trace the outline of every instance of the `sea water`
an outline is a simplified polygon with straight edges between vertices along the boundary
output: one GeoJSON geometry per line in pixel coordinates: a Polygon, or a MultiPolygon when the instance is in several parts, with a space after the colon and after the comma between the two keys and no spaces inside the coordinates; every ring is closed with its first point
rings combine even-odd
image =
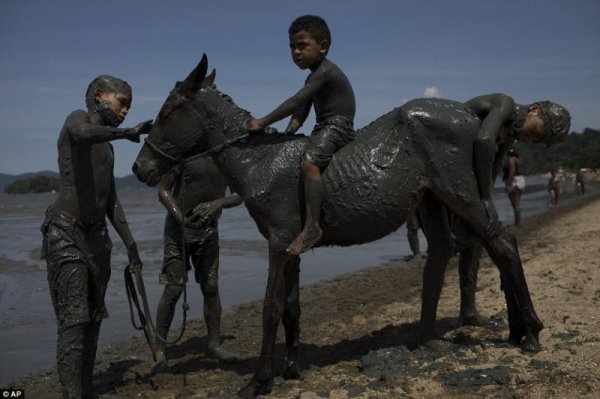
{"type": "MultiPolygon", "coordinates": [[[[56,352],[56,323],[46,279],[46,264],[39,256],[41,244],[40,226],[43,220],[45,209],[56,199],[56,193],[14,195],[0,194],[0,386],[20,376],[53,365],[56,352]]],[[[265,292],[268,266],[268,254],[266,241],[259,233],[244,206],[225,210],[219,222],[220,242],[220,261],[219,282],[223,308],[262,298],[265,292]]],[[[392,260],[400,260],[411,253],[406,238],[406,231],[404,227],[376,242],[343,248],[333,247],[319,248],[302,255],[300,281],[303,286],[342,274],[352,272],[392,260]]],[[[144,264],[143,275],[151,310],[155,310],[164,286],[157,284],[162,258],[162,242],[165,211],[158,201],[156,189],[126,189],[118,192],[144,264]]],[[[111,316],[102,323],[99,347],[140,333],[131,324],[123,276],[124,269],[127,264],[127,256],[117,234],[111,227],[110,234],[114,244],[112,260],[112,275],[105,299],[111,316]]],[[[527,190],[521,204],[523,216],[528,216],[548,207],[547,192],[539,190],[527,190]]],[[[187,318],[202,318],[202,295],[191,273],[188,287],[188,301],[191,307],[187,318]]],[[[501,220],[506,223],[512,223],[513,213],[499,182],[493,197],[501,220]]],[[[173,328],[181,326],[181,307],[178,303],[173,328]]],[[[420,231],[421,251],[426,251],[427,245],[424,237],[420,231]]],[[[528,179],[528,184],[544,184],[542,180],[528,179]]]]}

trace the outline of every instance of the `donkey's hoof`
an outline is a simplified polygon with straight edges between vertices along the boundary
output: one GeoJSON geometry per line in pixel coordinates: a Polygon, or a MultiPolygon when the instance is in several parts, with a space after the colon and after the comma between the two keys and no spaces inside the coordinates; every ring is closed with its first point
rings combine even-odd
{"type": "Polygon", "coordinates": [[[483,327],[487,324],[487,319],[483,317],[476,312],[475,312],[464,315],[461,315],[458,320],[458,327],[469,326],[483,327]]]}
{"type": "Polygon", "coordinates": [[[523,342],[523,341],[527,334],[527,330],[523,324],[518,323],[514,323],[511,325],[509,325],[509,333],[508,342],[516,346],[520,346],[523,342]]]}
{"type": "Polygon", "coordinates": [[[300,379],[301,377],[301,373],[300,368],[296,362],[292,362],[288,364],[287,364],[284,370],[283,371],[283,378],[286,380],[293,380],[300,379]]]}
{"type": "Polygon", "coordinates": [[[251,399],[255,398],[259,395],[265,395],[270,393],[272,388],[273,379],[268,379],[261,381],[257,378],[253,377],[247,385],[238,392],[237,396],[241,398],[247,399],[251,399]]]}
{"type": "Polygon", "coordinates": [[[532,334],[531,333],[527,333],[523,342],[521,345],[521,350],[528,353],[536,353],[540,352],[541,348],[539,343],[539,339],[532,334]]]}

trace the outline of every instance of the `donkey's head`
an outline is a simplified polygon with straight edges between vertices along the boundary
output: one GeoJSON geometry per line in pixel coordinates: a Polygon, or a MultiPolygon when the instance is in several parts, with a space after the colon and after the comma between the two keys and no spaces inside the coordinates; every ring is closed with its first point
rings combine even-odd
{"type": "Polygon", "coordinates": [[[215,76],[215,70],[207,77],[207,58],[204,54],[200,62],[184,81],[177,83],[165,102],[155,120],[154,125],[137,157],[132,169],[139,180],[150,185],[156,185],[163,174],[180,161],[189,157],[218,147],[224,140],[225,123],[221,103],[225,101],[218,91],[212,87],[215,76]]]}

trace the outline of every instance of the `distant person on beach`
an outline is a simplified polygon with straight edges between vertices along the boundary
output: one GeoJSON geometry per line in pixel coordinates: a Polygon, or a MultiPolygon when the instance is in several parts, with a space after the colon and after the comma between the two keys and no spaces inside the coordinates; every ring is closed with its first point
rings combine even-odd
{"type": "Polygon", "coordinates": [[[160,279],[165,288],[158,305],[156,324],[158,336],[155,343],[155,353],[157,360],[153,371],[161,371],[167,368],[166,343],[176,306],[186,283],[190,259],[194,269],[195,282],[199,283],[204,298],[203,311],[208,337],[208,349],[210,354],[221,361],[229,362],[237,360],[238,355],[224,349],[221,344],[221,314],[222,310],[218,285],[219,247],[218,221],[222,208],[231,208],[242,203],[241,197],[235,193],[225,198],[226,186],[225,180],[212,159],[208,157],[194,157],[182,162],[162,177],[159,186],[159,200],[168,210],[164,227],[164,256],[160,279]]]}
{"type": "Polygon", "coordinates": [[[558,204],[558,200],[560,191],[561,181],[560,177],[557,174],[556,170],[552,170],[550,178],[549,178],[547,187],[550,197],[550,206],[555,208],[558,204]]]}
{"type": "Polygon", "coordinates": [[[509,198],[514,214],[514,224],[519,225],[521,220],[520,201],[522,194],[526,186],[524,177],[522,173],[524,165],[522,160],[514,149],[509,149],[507,159],[503,168],[503,181],[505,184],[505,190],[509,198]]]}
{"type": "Polygon", "coordinates": [[[575,178],[575,182],[576,190],[578,196],[581,196],[585,194],[585,180],[583,172],[580,168],[576,174],[575,178]]]}
{"type": "Polygon", "coordinates": [[[136,244],[129,228],[115,188],[113,171],[114,163],[114,152],[110,141],[120,139],[139,142],[140,135],[149,132],[153,121],[146,121],[131,128],[118,128],[128,113],[132,100],[132,88],[123,80],[103,74],[88,85],[86,96],[87,111],[76,110],[67,117],[58,139],[58,160],[61,183],[58,196],[53,205],[48,208],[41,230],[43,235],[42,256],[47,262],[47,277],[57,321],[58,336],[57,345],[57,370],[64,398],[75,399],[99,397],[93,392],[92,381],[101,321],[109,315],[105,305],[105,294],[111,271],[110,262],[112,243],[108,235],[106,217],[110,221],[126,247],[129,261],[132,267],[142,268],[136,244]]]}
{"type": "Polygon", "coordinates": [[[331,43],[331,34],[326,22],[321,17],[313,15],[304,15],[294,20],[288,30],[292,59],[301,70],[311,70],[303,87],[294,95],[285,101],[269,114],[259,119],[250,119],[248,131],[255,133],[278,121],[291,116],[286,132],[294,135],[302,125],[314,106],[317,123],[314,128],[300,165],[301,177],[304,186],[305,218],[304,228],[287,249],[288,253],[297,255],[312,248],[322,237],[320,218],[322,203],[326,195],[325,185],[322,181],[321,173],[327,167],[335,153],[355,139],[354,123],[355,111],[355,99],[353,89],[348,79],[342,70],[327,58],[331,43]]]}
{"type": "Polygon", "coordinates": [[[420,244],[419,240],[418,231],[420,227],[418,217],[416,213],[411,213],[408,217],[406,221],[407,234],[407,238],[412,255],[406,256],[405,260],[417,259],[423,256],[420,250],[420,244]]]}

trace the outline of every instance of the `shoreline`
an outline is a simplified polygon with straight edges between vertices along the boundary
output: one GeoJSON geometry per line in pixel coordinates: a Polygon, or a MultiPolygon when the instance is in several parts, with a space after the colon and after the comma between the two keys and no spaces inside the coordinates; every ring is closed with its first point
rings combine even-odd
{"type": "MultiPolygon", "coordinates": [[[[338,397],[424,397],[443,393],[445,397],[489,397],[501,397],[508,392],[519,393],[518,374],[531,367],[540,375],[553,371],[562,371],[560,359],[546,360],[552,340],[563,341],[562,348],[584,338],[582,332],[575,334],[578,324],[557,333],[552,331],[544,310],[539,312],[544,298],[551,295],[537,284],[544,274],[531,266],[537,257],[546,254],[552,246],[536,240],[553,226],[568,222],[563,221],[594,209],[600,214],[600,195],[594,193],[524,219],[522,227],[509,229],[517,236],[533,300],[546,327],[540,336],[543,351],[536,355],[524,355],[516,348],[503,343],[508,332],[491,332],[485,329],[453,328],[458,311],[456,259],[449,266],[438,313],[438,328],[446,333],[451,342],[467,341],[449,355],[441,356],[427,354],[416,346],[423,260],[409,261],[391,261],[356,272],[343,275],[301,288],[301,329],[300,360],[304,379],[300,381],[284,381],[277,376],[271,398],[286,398],[338,397]],[[482,352],[495,379],[492,385],[456,376],[449,382],[442,379],[454,369],[449,364],[464,366],[460,359],[481,365],[482,352]],[[392,364],[403,366],[390,375],[386,374],[393,366],[379,367],[386,362],[381,353],[400,351],[392,364]],[[407,358],[420,367],[405,365],[407,358]],[[503,352],[494,358],[493,351],[503,352]],[[375,355],[376,360],[364,360],[375,355]]],[[[190,322],[183,339],[169,351],[172,368],[171,373],[150,375],[151,356],[143,337],[139,335],[99,349],[95,376],[95,386],[99,392],[124,397],[219,397],[233,395],[250,377],[257,363],[260,340],[262,300],[231,307],[223,312],[223,329],[224,347],[240,352],[244,360],[234,365],[221,365],[207,357],[204,323],[196,319],[190,322]]],[[[506,320],[504,299],[497,281],[497,271],[485,255],[482,261],[477,299],[481,314],[506,320]]],[[[53,368],[19,378],[11,384],[40,399],[58,397],[59,387],[53,368]]],[[[559,397],[558,382],[565,383],[566,377],[547,382],[548,390],[527,397],[551,397],[552,389],[559,397]]],[[[583,386],[600,388],[600,372],[592,367],[592,375],[583,386]]],[[[283,334],[280,328],[277,343],[276,367],[280,367],[283,354],[283,334]]],[[[598,256],[599,237],[591,242],[598,256]]],[[[582,323],[575,313],[567,318],[582,323]]],[[[565,365],[571,367],[575,356],[566,348],[573,360],[565,365]]],[[[569,397],[588,397],[573,392],[569,397]]],[[[548,267],[551,273],[556,278],[558,271],[548,267]]],[[[583,223],[593,219],[583,217],[583,223]]],[[[600,353],[593,361],[600,361],[600,353]]]]}

